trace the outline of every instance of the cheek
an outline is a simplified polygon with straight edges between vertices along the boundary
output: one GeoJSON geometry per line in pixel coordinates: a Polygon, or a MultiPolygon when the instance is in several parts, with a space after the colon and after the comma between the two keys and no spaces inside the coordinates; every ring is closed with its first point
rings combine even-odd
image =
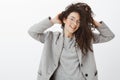
{"type": "Polygon", "coordinates": [[[68,29],[70,24],[69,22],[66,22],[65,25],[68,29]]]}
{"type": "Polygon", "coordinates": [[[65,24],[67,25],[70,25],[70,22],[68,21],[67,20],[65,24]]]}

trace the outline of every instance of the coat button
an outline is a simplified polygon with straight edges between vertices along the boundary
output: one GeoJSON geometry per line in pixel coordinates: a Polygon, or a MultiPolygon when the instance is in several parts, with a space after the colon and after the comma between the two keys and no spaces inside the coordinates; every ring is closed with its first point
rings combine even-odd
{"type": "Polygon", "coordinates": [[[97,74],[97,70],[94,75],[96,76],[97,74]]]}
{"type": "Polygon", "coordinates": [[[83,64],[81,64],[81,67],[83,67],[83,64]]]}
{"type": "Polygon", "coordinates": [[[85,76],[88,77],[88,74],[86,72],[85,76]]]}

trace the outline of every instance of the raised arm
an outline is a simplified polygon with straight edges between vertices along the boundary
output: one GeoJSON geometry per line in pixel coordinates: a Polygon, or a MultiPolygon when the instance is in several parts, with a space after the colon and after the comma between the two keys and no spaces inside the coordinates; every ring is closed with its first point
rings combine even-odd
{"type": "Polygon", "coordinates": [[[114,34],[104,22],[102,20],[100,23],[94,20],[94,22],[96,26],[96,29],[100,32],[98,33],[93,33],[95,40],[94,38],[93,43],[100,43],[107,42],[113,39],[115,35],[114,34]]]}
{"type": "Polygon", "coordinates": [[[30,30],[29,28],[28,32],[32,38],[33,38],[43,43],[44,43],[46,36],[50,34],[49,33],[52,31],[48,31],[45,33],[44,31],[49,28],[55,24],[61,24],[61,22],[58,17],[60,14],[58,14],[53,18],[49,17],[43,20],[38,23],[37,23],[30,27],[30,30]]]}
{"type": "Polygon", "coordinates": [[[28,31],[29,35],[33,38],[43,43],[44,43],[45,39],[45,37],[50,33],[48,32],[45,33],[44,31],[49,28],[53,25],[50,19],[48,18],[47,18],[43,20],[38,23],[37,23],[30,27],[30,29],[28,31]]]}

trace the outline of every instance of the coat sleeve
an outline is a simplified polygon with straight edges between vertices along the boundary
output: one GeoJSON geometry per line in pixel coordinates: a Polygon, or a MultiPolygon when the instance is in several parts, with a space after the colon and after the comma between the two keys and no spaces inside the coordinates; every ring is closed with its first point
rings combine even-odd
{"type": "Polygon", "coordinates": [[[100,43],[107,42],[113,39],[115,35],[114,34],[102,20],[101,24],[102,25],[96,28],[97,29],[99,33],[93,33],[94,39],[93,38],[93,43],[100,43]]]}
{"type": "Polygon", "coordinates": [[[36,40],[41,41],[39,42],[44,43],[45,41],[46,36],[49,35],[50,31],[45,32],[45,30],[51,27],[52,26],[54,25],[50,22],[49,18],[47,18],[43,20],[38,23],[37,23],[30,27],[30,29],[28,31],[29,35],[36,40]]]}

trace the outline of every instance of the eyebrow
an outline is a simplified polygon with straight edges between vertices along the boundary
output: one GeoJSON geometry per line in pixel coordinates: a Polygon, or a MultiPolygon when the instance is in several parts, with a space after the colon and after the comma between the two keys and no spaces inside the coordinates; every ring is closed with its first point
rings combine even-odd
{"type": "Polygon", "coordinates": [[[70,17],[75,18],[74,16],[70,16],[70,17]]]}

